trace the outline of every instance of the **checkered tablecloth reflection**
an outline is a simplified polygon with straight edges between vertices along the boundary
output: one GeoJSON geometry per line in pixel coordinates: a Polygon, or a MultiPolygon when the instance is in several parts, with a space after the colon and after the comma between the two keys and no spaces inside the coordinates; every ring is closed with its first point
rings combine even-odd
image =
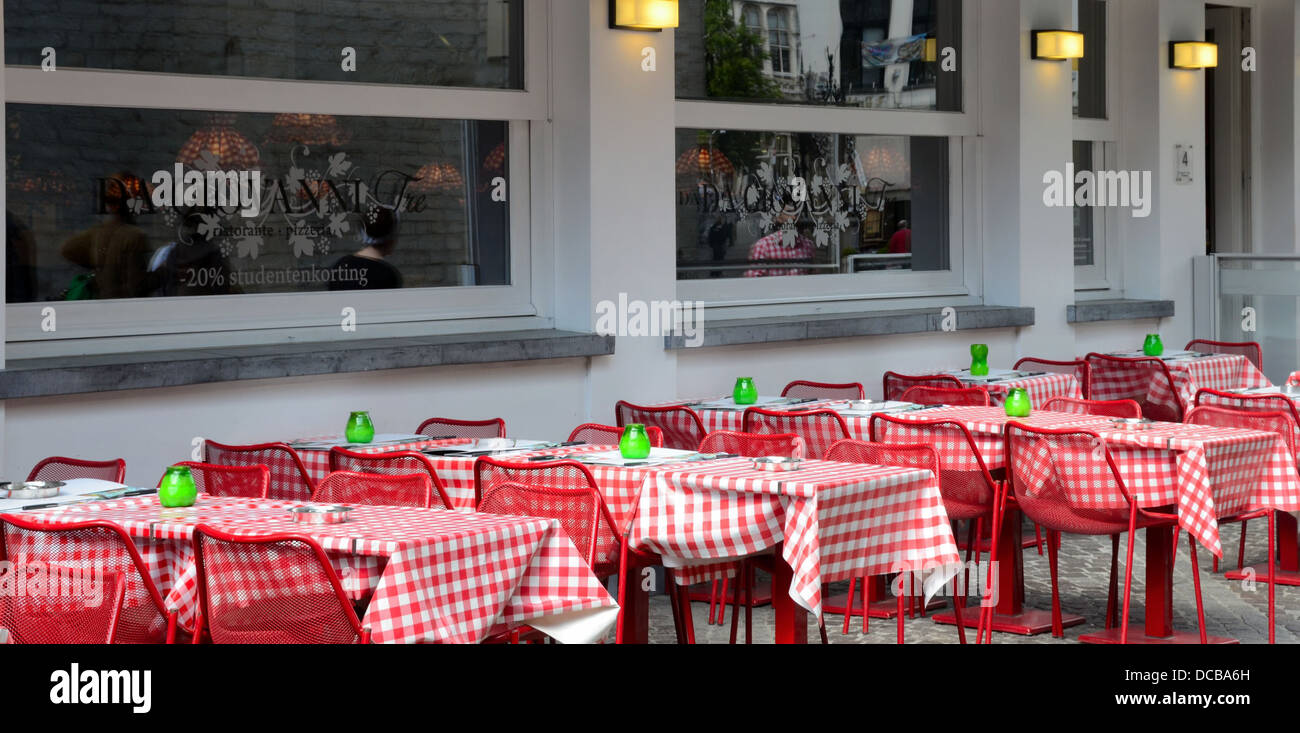
{"type": "MultiPolygon", "coordinates": [[[[304,534],[316,540],[330,555],[348,593],[355,598],[371,597],[363,623],[371,629],[374,642],[477,642],[497,630],[596,609],[609,609],[608,622],[613,623],[616,604],[574,549],[573,544],[554,520],[395,507],[356,507],[345,524],[319,526],[295,524],[286,510],[297,502],[204,497],[188,509],[165,509],[152,497],[82,504],[58,510],[23,515],[55,523],[102,519],[120,523],[135,540],[169,608],[177,610],[183,626],[191,626],[197,609],[196,573],[190,537],[194,526],[202,522],[232,533],[247,536],[277,532],[304,534]]],[[[247,582],[260,585],[256,592],[292,590],[293,578],[274,570],[247,582]]]]}

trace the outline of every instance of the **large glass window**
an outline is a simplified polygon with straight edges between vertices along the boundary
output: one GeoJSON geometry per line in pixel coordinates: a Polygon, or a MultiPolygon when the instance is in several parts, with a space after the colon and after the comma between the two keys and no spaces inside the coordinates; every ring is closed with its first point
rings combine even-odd
{"type": "Polygon", "coordinates": [[[1102,119],[1107,118],[1107,10],[1105,0],[1073,0],[1075,27],[1085,36],[1085,57],[1075,61],[1073,72],[1073,101],[1074,115],[1079,118],[1102,119]]]}
{"type": "Polygon", "coordinates": [[[678,99],[808,104],[891,109],[961,111],[962,105],[961,65],[944,69],[942,49],[952,48],[959,58],[961,46],[961,0],[797,0],[793,2],[757,2],[733,0],[681,0],[677,45],[676,83],[678,99]]]}
{"type": "Polygon", "coordinates": [[[58,68],[84,68],[209,75],[329,81],[518,89],[523,87],[523,0],[461,0],[332,2],[317,0],[137,0],[130,2],[92,2],[85,0],[5,0],[4,9],[6,65],[40,65],[45,59],[43,48],[53,48],[58,68]]]}
{"type": "Polygon", "coordinates": [[[679,129],[677,133],[677,255],[679,280],[762,278],[843,274],[886,270],[937,271],[950,269],[950,143],[948,138],[892,135],[856,135],[679,129]]]}
{"type": "Polygon", "coordinates": [[[280,293],[510,284],[507,122],[337,116],[321,114],[214,113],[204,111],[17,104],[6,105],[8,302],[280,293]]]}

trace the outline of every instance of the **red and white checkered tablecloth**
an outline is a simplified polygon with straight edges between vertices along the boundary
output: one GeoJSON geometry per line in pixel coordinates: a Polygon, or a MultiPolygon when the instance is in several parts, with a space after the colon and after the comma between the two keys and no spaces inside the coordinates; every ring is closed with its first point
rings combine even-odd
{"type": "MultiPolygon", "coordinates": [[[[461,438],[423,440],[400,443],[348,448],[350,450],[362,453],[377,453],[411,451],[419,451],[424,448],[441,447],[471,443],[472,440],[461,438]]],[[[318,484],[330,473],[329,462],[329,449],[295,449],[314,484],[318,484]]],[[[323,436],[312,438],[306,438],[290,441],[291,445],[296,442],[311,442],[335,439],[340,436],[323,436]]],[[[277,467],[271,466],[272,473],[276,471],[277,467]]],[[[284,469],[290,469],[285,465],[284,469]]]]}
{"type": "Polygon", "coordinates": [[[1033,406],[1040,407],[1044,405],[1051,399],[1058,397],[1082,398],[1081,386],[1074,375],[1061,373],[1050,373],[1034,376],[1010,379],[991,383],[979,380],[969,380],[962,374],[954,374],[968,387],[983,387],[988,391],[994,405],[1003,405],[1010,390],[1016,388],[1026,389],[1033,406]]]}
{"type": "Polygon", "coordinates": [[[812,613],[821,614],[821,584],[854,577],[904,571],[924,575],[927,598],[939,590],[956,572],[960,560],[936,479],[929,471],[810,460],[798,472],[774,473],[755,470],[749,459],[730,459],[649,471],[629,537],[631,547],[659,554],[683,585],[730,574],[736,560],[783,544],[783,558],[795,570],[790,597],[812,613]]]}
{"type": "MultiPolygon", "coordinates": [[[[582,617],[569,641],[593,641],[614,621],[617,605],[593,575],[559,525],[552,520],[394,507],[356,506],[347,524],[320,526],[294,524],[286,510],[296,502],[203,497],[190,509],[164,509],[151,497],[82,504],[23,516],[44,518],[53,523],[102,518],[122,524],[135,540],[170,609],[176,609],[183,625],[192,626],[197,604],[195,569],[190,535],[195,524],[207,523],[233,533],[249,536],[274,532],[291,532],[311,536],[329,552],[351,596],[372,596],[362,624],[371,628],[374,642],[478,642],[496,630],[527,624],[563,630],[565,616],[582,617]],[[590,613],[602,609],[607,611],[593,626],[590,613]]],[[[268,588],[293,582],[279,574],[269,573],[259,581],[268,588]]]]}
{"type": "MultiPolygon", "coordinates": [[[[1256,509],[1300,510],[1300,480],[1282,439],[1271,433],[1172,423],[1156,423],[1147,430],[1119,430],[1107,418],[1040,411],[1018,421],[1035,427],[1058,428],[1074,427],[1095,432],[1107,442],[1122,475],[1141,506],[1151,508],[1176,504],[1180,526],[1194,534],[1205,547],[1222,556],[1216,518],[1256,509]]],[[[1006,467],[1002,427],[1010,420],[1000,408],[957,407],[903,414],[904,419],[957,419],[971,431],[980,455],[990,470],[1006,467]]],[[[944,468],[970,469],[968,454],[956,441],[929,441],[920,428],[914,433],[890,425],[889,442],[933,442],[944,468]]]]}
{"type": "Polygon", "coordinates": [[[1287,384],[1296,386],[1300,386],[1300,371],[1295,371],[1288,377],[1287,384]]]}
{"type": "MultiPolygon", "coordinates": [[[[1245,356],[1232,354],[1217,354],[1209,356],[1166,361],[1178,397],[1186,408],[1190,408],[1194,403],[1196,392],[1201,389],[1228,390],[1271,386],[1269,380],[1245,356]]],[[[1172,408],[1176,407],[1176,401],[1168,383],[1162,378],[1147,382],[1149,373],[1144,369],[1135,369],[1129,374],[1113,368],[1105,378],[1094,374],[1091,399],[1101,400],[1128,399],[1145,389],[1147,402],[1172,408]]]]}

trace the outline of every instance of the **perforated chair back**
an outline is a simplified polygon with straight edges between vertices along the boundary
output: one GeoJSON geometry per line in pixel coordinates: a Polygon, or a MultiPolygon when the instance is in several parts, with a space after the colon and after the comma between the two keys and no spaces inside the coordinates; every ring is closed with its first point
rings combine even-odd
{"type": "Polygon", "coordinates": [[[1149,419],[1181,423],[1186,407],[1177,389],[1168,367],[1161,359],[1154,357],[1118,357],[1095,353],[1089,353],[1086,358],[1090,369],[1090,398],[1097,400],[1115,400],[1130,399],[1136,401],[1141,407],[1143,416],[1149,419]],[[1149,398],[1154,393],[1162,398],[1154,402],[1149,398]]]}
{"type": "Polygon", "coordinates": [[[433,499],[433,487],[429,475],[423,472],[403,475],[338,471],[331,473],[320,482],[313,497],[313,502],[385,506],[397,506],[427,508],[431,506],[433,499]]]}
{"type": "Polygon", "coordinates": [[[6,626],[5,617],[16,623],[10,629],[12,640],[27,643],[104,643],[107,639],[105,623],[116,624],[111,636],[114,643],[164,643],[174,635],[173,618],[166,612],[163,600],[133,541],[119,525],[104,521],[46,524],[21,516],[7,515],[0,517],[0,557],[12,563],[15,572],[24,572],[41,562],[76,574],[59,583],[60,590],[69,589],[70,593],[39,598],[0,591],[0,626],[6,626]],[[96,599],[109,608],[116,602],[113,593],[122,593],[119,609],[99,608],[96,599]]]}
{"type": "Polygon", "coordinates": [[[1048,530],[1087,535],[1110,535],[1126,532],[1133,507],[1127,490],[1106,444],[1097,434],[1084,430],[1035,428],[1014,421],[1006,424],[1003,432],[1008,463],[1008,477],[1018,505],[1031,520],[1048,530]]]}
{"type": "Polygon", "coordinates": [[[32,469],[28,476],[27,481],[65,481],[82,478],[96,479],[118,483],[125,482],[125,460],[120,458],[107,461],[96,461],[54,456],[42,460],[32,469]]]}
{"type": "Polygon", "coordinates": [[[950,517],[954,519],[970,519],[988,514],[993,507],[997,484],[983,459],[973,436],[963,423],[949,419],[908,420],[884,414],[874,414],[868,423],[872,442],[903,446],[926,445],[934,448],[938,457],[940,490],[950,517]]]}
{"type": "Polygon", "coordinates": [[[229,466],[267,466],[270,471],[270,482],[267,498],[297,501],[308,501],[314,492],[315,486],[300,457],[294,450],[284,443],[274,443],[251,445],[226,445],[208,439],[205,443],[204,464],[229,466]]]}
{"type": "Polygon", "coordinates": [[[328,455],[331,473],[340,471],[377,474],[387,476],[403,476],[413,474],[422,474],[428,477],[432,490],[429,506],[451,509],[452,505],[442,482],[431,460],[422,454],[412,451],[374,452],[366,453],[353,451],[335,446],[328,455]]]}
{"type": "Polygon", "coordinates": [[[642,424],[659,428],[663,434],[664,447],[672,449],[689,450],[696,450],[707,432],[699,415],[691,408],[679,405],[673,406],[641,406],[620,400],[616,405],[616,420],[618,427],[622,428],[629,424],[642,424]]]}
{"type": "Polygon", "coordinates": [[[886,372],[883,377],[883,392],[885,400],[901,400],[905,392],[911,387],[922,386],[959,389],[964,387],[963,383],[954,376],[942,374],[936,375],[906,375],[893,372],[886,372]]]}
{"type": "Polygon", "coordinates": [[[193,538],[198,580],[200,630],[196,630],[196,643],[205,630],[214,644],[340,644],[364,642],[368,637],[342,588],[335,568],[321,547],[310,537],[285,533],[242,537],[229,534],[202,523],[194,528],[193,538]]]}
{"type": "Polygon", "coordinates": [[[915,386],[907,389],[902,396],[902,401],[925,405],[974,406],[991,406],[991,399],[988,390],[983,387],[971,387],[955,388],[943,387],[915,386]]]}
{"type": "MultiPolygon", "coordinates": [[[[568,442],[581,441],[590,445],[618,445],[623,433],[624,428],[593,423],[588,423],[579,426],[572,431],[568,438],[568,442]]],[[[663,431],[659,427],[651,425],[645,428],[652,447],[663,447],[664,439],[663,431]]]]}
{"type": "Polygon", "coordinates": [[[1136,401],[1127,399],[1119,400],[1093,400],[1064,397],[1057,397],[1047,401],[1042,407],[1046,411],[1109,417],[1134,419],[1143,417],[1141,407],[1136,401]]]}
{"type": "Polygon", "coordinates": [[[912,445],[869,442],[849,439],[838,441],[827,451],[826,460],[849,463],[922,469],[931,471],[937,479],[940,475],[940,467],[938,454],[932,446],[921,444],[912,445]]]}
{"type": "Polygon", "coordinates": [[[1084,398],[1091,398],[1090,392],[1091,388],[1090,367],[1086,360],[1073,360],[1063,361],[1043,359],[1034,357],[1025,357],[1016,362],[1013,369],[1019,371],[1042,371],[1052,373],[1070,374],[1075,377],[1079,384],[1081,392],[1084,398]]]}
{"type": "Polygon", "coordinates": [[[416,434],[434,438],[460,438],[477,439],[506,437],[506,427],[504,419],[500,418],[481,420],[463,420],[435,417],[426,420],[417,428],[416,434]]]}
{"type": "MultiPolygon", "coordinates": [[[[214,465],[198,462],[183,462],[174,465],[189,467],[194,480],[197,492],[217,497],[267,498],[270,482],[270,469],[264,465],[248,466],[230,466],[214,465]]],[[[161,487],[163,475],[157,485],[161,487]]]]}
{"type": "Polygon", "coordinates": [[[1288,412],[1280,411],[1266,411],[1211,405],[1203,405],[1194,408],[1188,412],[1185,422],[1189,424],[1271,432],[1280,436],[1286,444],[1289,455],[1295,456],[1297,445],[1297,425],[1292,415],[1288,412]]]}
{"type": "Polygon", "coordinates": [[[827,409],[799,411],[781,411],[750,407],[746,410],[743,417],[743,432],[759,434],[795,434],[804,440],[807,459],[822,459],[832,443],[852,437],[845,420],[837,412],[827,409]]]}
{"type": "Polygon", "coordinates": [[[861,400],[865,398],[865,391],[863,385],[859,383],[824,383],[800,380],[789,382],[782,392],[782,397],[799,399],[834,400],[861,400]]]}
{"type": "Polygon", "coordinates": [[[583,558],[599,577],[617,572],[621,547],[619,534],[593,476],[584,465],[570,460],[524,463],[481,457],[475,463],[476,506],[480,513],[551,518],[558,522],[583,558]]]}
{"type": "Polygon", "coordinates": [[[1186,350],[1208,353],[1241,355],[1246,357],[1257,369],[1262,369],[1262,349],[1259,343],[1253,342],[1226,342],[1198,339],[1194,339],[1185,346],[1186,350]]]}
{"type": "Polygon", "coordinates": [[[1291,422],[1292,428],[1290,441],[1294,448],[1300,449],[1300,412],[1293,401],[1287,395],[1276,393],[1248,394],[1237,394],[1208,389],[1201,389],[1196,393],[1195,402],[1197,407],[1206,405],[1232,408],[1238,410],[1260,412],[1282,412],[1291,422]]]}
{"type": "Polygon", "coordinates": [[[700,443],[700,453],[724,453],[747,457],[772,457],[805,458],[806,446],[804,440],[796,434],[755,434],[731,431],[713,431],[700,443]]]}

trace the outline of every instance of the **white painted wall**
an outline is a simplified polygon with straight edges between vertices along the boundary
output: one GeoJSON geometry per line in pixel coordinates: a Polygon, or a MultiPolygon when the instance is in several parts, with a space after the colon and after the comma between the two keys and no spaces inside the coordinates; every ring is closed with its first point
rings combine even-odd
{"type": "MultiPolygon", "coordinates": [[[[1067,0],[978,0],[967,17],[980,23],[980,98],[974,101],[980,122],[976,236],[984,242],[984,290],[988,303],[1036,307],[1038,324],[1032,328],[850,339],[665,352],[660,338],[619,338],[615,357],[476,366],[430,368],[10,401],[3,410],[2,475],[21,476],[42,456],[61,453],[89,457],[125,456],[131,482],[153,484],[167,463],[188,458],[193,436],[248,443],[339,431],[348,410],[369,409],[381,431],[407,431],[432,415],[506,418],[512,435],[560,438],[579,422],[611,420],[616,399],[652,400],[727,392],[736,376],[754,376],[762,391],[777,390],[792,378],[863,382],[878,397],[883,371],[927,371],[967,363],[969,343],[988,343],[995,366],[1009,366],[1020,353],[1055,358],[1140,345],[1143,333],[1160,330],[1169,346],[1179,346],[1191,331],[1190,257],[1203,249],[1203,177],[1193,187],[1173,187],[1173,141],[1192,141],[1203,154],[1202,74],[1168,70],[1164,42],[1173,37],[1198,37],[1204,6],[1195,0],[1121,0],[1123,39],[1111,47],[1125,55],[1121,68],[1120,166],[1153,170],[1159,196],[1150,219],[1121,218],[1128,297],[1174,299],[1179,313],[1173,320],[1068,325],[1064,313],[1073,296],[1070,212],[1041,206],[1042,172],[1069,159],[1069,65],[1029,60],[1028,30],[1069,23],[1067,0]]],[[[596,303],[624,292],[637,299],[673,299],[676,295],[673,184],[673,35],[610,31],[604,0],[552,4],[553,69],[551,120],[534,134],[550,172],[535,205],[556,250],[554,314],[558,327],[588,331],[596,303]],[[641,71],[641,48],[656,48],[658,71],[641,71]]],[[[1285,165],[1272,160],[1264,169],[1279,188],[1261,203],[1269,218],[1295,204],[1295,74],[1282,69],[1269,78],[1287,81],[1260,113],[1267,146],[1289,138],[1285,165]]],[[[1265,0],[1267,12],[1287,17],[1286,33],[1271,27],[1258,38],[1262,57],[1295,61],[1296,13],[1265,0]]],[[[1263,227],[1276,247],[1295,250],[1293,214],[1263,227]]]]}

